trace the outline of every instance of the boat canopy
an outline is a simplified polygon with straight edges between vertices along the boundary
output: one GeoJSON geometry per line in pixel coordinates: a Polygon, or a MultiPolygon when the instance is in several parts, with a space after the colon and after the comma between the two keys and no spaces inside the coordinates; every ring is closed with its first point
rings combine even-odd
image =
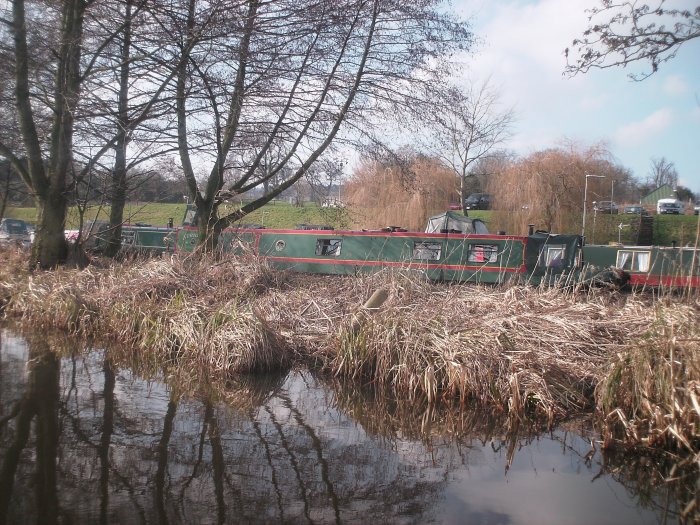
{"type": "Polygon", "coordinates": [[[489,234],[488,229],[485,223],[479,219],[475,219],[450,211],[445,212],[429,218],[426,226],[425,233],[452,233],[475,234],[489,234]]]}

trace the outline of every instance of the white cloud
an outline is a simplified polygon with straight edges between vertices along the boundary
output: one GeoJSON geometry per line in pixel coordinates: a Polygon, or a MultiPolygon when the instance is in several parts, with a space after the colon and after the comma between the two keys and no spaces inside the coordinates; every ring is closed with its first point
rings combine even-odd
{"type": "Polygon", "coordinates": [[[674,96],[684,95],[690,92],[690,88],[688,84],[682,76],[678,75],[669,75],[665,80],[663,86],[663,90],[667,95],[674,96]]]}
{"type": "Polygon", "coordinates": [[[517,66],[524,61],[528,67],[536,66],[560,76],[565,64],[563,53],[574,37],[580,34],[586,24],[585,8],[591,5],[591,0],[571,0],[564,2],[557,0],[543,0],[535,3],[509,2],[499,2],[485,7],[481,13],[477,12],[476,19],[476,32],[485,39],[485,45],[476,58],[476,62],[490,63],[490,69],[498,70],[505,66],[517,66]]]}
{"type": "Polygon", "coordinates": [[[489,77],[501,93],[504,105],[514,106],[517,112],[544,111],[558,112],[560,107],[570,112],[573,104],[582,104],[584,112],[598,109],[604,101],[590,86],[595,82],[592,76],[579,75],[573,78],[564,78],[563,73],[566,63],[563,50],[571,45],[572,39],[581,34],[587,23],[585,9],[593,4],[592,0],[542,0],[534,2],[512,1],[491,2],[476,11],[475,22],[475,32],[485,40],[474,56],[465,59],[471,81],[480,81],[489,77]]]}
{"type": "Polygon", "coordinates": [[[580,100],[579,105],[582,110],[587,111],[597,110],[602,108],[610,101],[611,97],[609,93],[599,93],[590,96],[586,96],[580,100]]]}
{"type": "Polygon", "coordinates": [[[656,111],[642,120],[628,124],[617,129],[614,135],[616,142],[622,146],[639,146],[649,141],[670,127],[673,120],[673,111],[667,107],[656,111]]]}

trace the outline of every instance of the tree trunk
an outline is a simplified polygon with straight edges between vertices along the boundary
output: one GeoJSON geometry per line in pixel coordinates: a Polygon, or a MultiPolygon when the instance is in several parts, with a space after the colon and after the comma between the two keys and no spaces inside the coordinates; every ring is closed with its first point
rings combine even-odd
{"type": "Polygon", "coordinates": [[[197,224],[198,228],[198,244],[205,253],[211,253],[216,249],[219,236],[222,230],[222,224],[218,216],[218,205],[214,204],[209,200],[202,199],[198,208],[198,220],[197,224]]]}
{"type": "Polygon", "coordinates": [[[460,188],[461,204],[464,215],[468,217],[468,211],[466,208],[466,201],[468,196],[467,193],[467,185],[466,174],[463,173],[460,177],[460,188]]]}
{"type": "Polygon", "coordinates": [[[17,116],[24,148],[27,155],[27,169],[23,168],[19,162],[13,162],[34,195],[38,210],[38,225],[29,265],[47,270],[67,261],[68,252],[64,234],[67,206],[67,187],[70,171],[73,167],[72,146],[75,109],[78,102],[81,82],[80,63],[84,15],[87,3],[82,0],[63,0],[61,7],[62,18],[59,44],[56,56],[53,103],[53,119],[48,162],[46,162],[35,123],[30,95],[29,70],[30,55],[27,38],[24,0],[14,0],[13,4],[13,25],[16,85],[15,89],[17,116]]]}
{"type": "Polygon", "coordinates": [[[37,199],[37,226],[30,260],[31,268],[50,269],[66,262],[68,254],[68,248],[64,231],[67,206],[67,202],[64,193],[50,192],[47,199],[37,199]]]}
{"type": "Polygon", "coordinates": [[[107,241],[106,255],[114,257],[121,248],[121,235],[124,209],[126,200],[127,180],[127,147],[129,140],[128,131],[131,125],[128,112],[129,104],[130,60],[131,34],[132,0],[127,0],[125,8],[125,20],[121,50],[120,83],[120,88],[118,100],[118,132],[115,150],[115,165],[112,173],[111,192],[110,226],[107,241]]]}

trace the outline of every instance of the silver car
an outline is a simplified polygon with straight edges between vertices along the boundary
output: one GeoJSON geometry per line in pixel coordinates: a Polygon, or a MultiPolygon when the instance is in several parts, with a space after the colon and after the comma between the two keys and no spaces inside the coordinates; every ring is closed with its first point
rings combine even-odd
{"type": "Polygon", "coordinates": [[[17,244],[23,246],[29,246],[31,242],[30,235],[30,229],[25,221],[19,219],[3,218],[0,222],[0,244],[17,244]]]}

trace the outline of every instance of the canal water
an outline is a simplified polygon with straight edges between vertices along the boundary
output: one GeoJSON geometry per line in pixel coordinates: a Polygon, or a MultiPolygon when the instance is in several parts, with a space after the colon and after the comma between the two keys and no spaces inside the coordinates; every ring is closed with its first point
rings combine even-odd
{"type": "Polygon", "coordinates": [[[590,447],[594,435],[585,421],[568,424],[552,432],[505,432],[500,423],[478,413],[440,413],[406,407],[369,392],[358,392],[315,377],[308,370],[292,370],[272,376],[241,378],[215,391],[175,382],[168,371],[159,374],[118,364],[107,350],[80,350],[65,340],[25,337],[0,327],[0,523],[21,524],[47,523],[192,524],[228,523],[551,524],[631,524],[678,523],[678,508],[685,503],[681,487],[655,481],[656,460],[642,457],[618,462],[590,447]]]}

